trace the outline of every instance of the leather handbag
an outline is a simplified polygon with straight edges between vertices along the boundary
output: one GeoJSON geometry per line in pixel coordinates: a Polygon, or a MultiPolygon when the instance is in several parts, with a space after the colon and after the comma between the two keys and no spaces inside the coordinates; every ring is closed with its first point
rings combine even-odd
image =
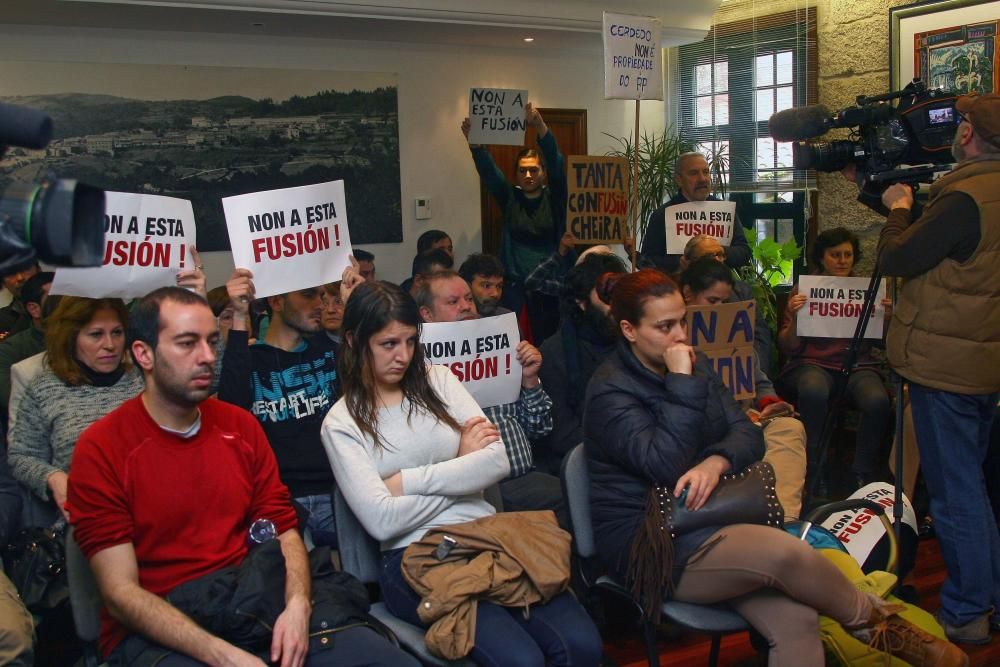
{"type": "Polygon", "coordinates": [[[672,538],[710,525],[718,527],[740,523],[761,524],[782,528],[784,516],[783,509],[776,496],[776,480],[773,467],[768,462],[758,461],[741,471],[722,476],[706,503],[696,511],[688,510],[683,501],[686,491],[679,497],[674,497],[670,490],[664,487],[657,487],[658,500],[665,519],[665,524],[672,538]]]}
{"type": "Polygon", "coordinates": [[[54,609],[69,600],[69,588],[65,564],[65,538],[63,533],[46,527],[29,527],[21,530],[12,538],[3,554],[4,565],[7,575],[18,591],[25,606],[34,614],[54,609]]]}

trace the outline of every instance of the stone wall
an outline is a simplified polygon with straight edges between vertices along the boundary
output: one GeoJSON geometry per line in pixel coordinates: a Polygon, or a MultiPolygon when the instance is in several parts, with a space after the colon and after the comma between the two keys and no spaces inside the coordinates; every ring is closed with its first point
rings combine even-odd
{"type": "MultiPolygon", "coordinates": [[[[816,3],[818,27],[818,72],[819,102],[833,111],[852,105],[858,95],[875,95],[889,91],[889,9],[894,6],[909,4],[909,0],[820,0],[816,3]]],[[[856,201],[857,187],[842,178],[839,173],[819,174],[818,221],[820,230],[838,226],[848,227],[861,237],[863,257],[858,268],[858,274],[868,274],[873,266],[875,246],[884,219],[856,201]]],[[[843,138],[847,131],[839,131],[841,136],[831,133],[832,137],[843,138]]]]}

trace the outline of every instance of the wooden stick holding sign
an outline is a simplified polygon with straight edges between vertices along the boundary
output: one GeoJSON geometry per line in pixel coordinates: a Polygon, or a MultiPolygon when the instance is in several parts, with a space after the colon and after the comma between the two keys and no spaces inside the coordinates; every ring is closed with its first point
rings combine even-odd
{"type": "Polygon", "coordinates": [[[628,233],[626,181],[629,165],[626,159],[620,157],[598,156],[569,156],[566,161],[568,193],[566,218],[568,229],[579,244],[607,244],[622,243],[628,233]]]}
{"type": "Polygon", "coordinates": [[[707,356],[715,371],[730,390],[737,401],[755,397],[754,328],[755,302],[751,300],[707,306],[688,306],[686,316],[691,346],[707,356]]]}

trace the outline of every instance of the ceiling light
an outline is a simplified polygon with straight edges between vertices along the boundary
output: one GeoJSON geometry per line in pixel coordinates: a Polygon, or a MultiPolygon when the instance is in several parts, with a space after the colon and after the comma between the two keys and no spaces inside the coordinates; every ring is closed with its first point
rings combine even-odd
{"type": "Polygon", "coordinates": [[[534,41],[534,38],[532,37],[527,37],[523,38],[524,43],[525,42],[530,43],[534,41]]]}

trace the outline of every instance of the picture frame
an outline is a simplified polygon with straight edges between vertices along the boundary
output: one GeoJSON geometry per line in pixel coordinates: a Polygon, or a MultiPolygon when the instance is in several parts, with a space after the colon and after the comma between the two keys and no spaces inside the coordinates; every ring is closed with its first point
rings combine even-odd
{"type": "Polygon", "coordinates": [[[997,39],[1000,28],[1000,0],[929,0],[919,3],[891,8],[889,12],[890,74],[891,91],[901,90],[915,77],[923,79],[930,88],[942,88],[963,94],[971,92],[985,93],[1000,92],[1000,44],[997,39]]]}

